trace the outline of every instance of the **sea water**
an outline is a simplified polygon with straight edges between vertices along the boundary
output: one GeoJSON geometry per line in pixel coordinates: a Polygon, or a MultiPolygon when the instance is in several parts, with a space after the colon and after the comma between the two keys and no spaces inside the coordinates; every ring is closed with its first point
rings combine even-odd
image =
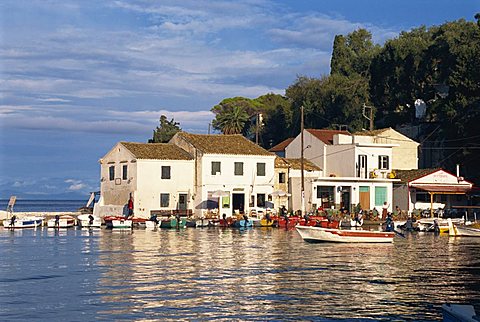
{"type": "MultiPolygon", "coordinates": [[[[39,200],[17,199],[14,205],[13,210],[15,212],[75,212],[81,207],[85,206],[88,200],[39,200]]],[[[0,199],[0,210],[6,210],[8,205],[9,200],[4,199],[0,199]]]]}
{"type": "Polygon", "coordinates": [[[57,230],[44,228],[9,231],[0,227],[0,320],[79,321],[108,320],[281,321],[343,321],[347,320],[424,321],[441,320],[441,305],[445,303],[475,304],[480,313],[480,238],[455,238],[427,233],[406,234],[406,238],[396,238],[393,244],[306,244],[295,230],[287,231],[275,228],[256,228],[244,230],[213,228],[194,228],[152,231],[142,230],[71,229],[57,230]]]}

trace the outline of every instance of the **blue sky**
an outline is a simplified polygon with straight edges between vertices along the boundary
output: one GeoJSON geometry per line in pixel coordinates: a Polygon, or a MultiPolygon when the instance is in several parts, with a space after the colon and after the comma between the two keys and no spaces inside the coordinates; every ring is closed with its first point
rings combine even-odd
{"type": "Polygon", "coordinates": [[[277,1],[257,0],[229,1],[195,0],[191,1],[95,0],[62,1],[44,0],[2,0],[0,7],[0,199],[16,193],[20,198],[88,198],[88,192],[99,189],[99,159],[118,141],[147,142],[162,113],[179,122],[183,130],[198,133],[206,133],[212,117],[210,109],[224,98],[238,96],[254,98],[270,92],[281,93],[300,75],[315,77],[328,74],[333,39],[336,34],[345,34],[361,27],[370,29],[377,44],[396,36],[400,31],[423,25],[430,26],[461,18],[472,20],[476,12],[480,12],[480,0],[421,0],[411,1],[299,0],[277,1]]]}

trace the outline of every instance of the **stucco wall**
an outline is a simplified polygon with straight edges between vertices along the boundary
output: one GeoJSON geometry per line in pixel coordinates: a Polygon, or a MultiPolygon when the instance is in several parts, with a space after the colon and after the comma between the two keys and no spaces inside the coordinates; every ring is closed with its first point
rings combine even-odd
{"type": "Polygon", "coordinates": [[[180,193],[187,194],[187,209],[192,209],[191,196],[193,191],[194,171],[194,164],[193,160],[138,160],[137,163],[138,186],[135,203],[135,215],[149,218],[151,210],[171,210],[178,209],[178,198],[180,193]],[[170,166],[170,179],[161,179],[161,170],[162,166],[170,166]],[[170,195],[168,207],[161,207],[160,196],[162,193],[170,195]]]}
{"type": "MultiPolygon", "coordinates": [[[[324,169],[324,148],[325,144],[320,140],[311,134],[307,131],[304,131],[304,158],[310,161],[316,165],[321,169],[324,169]]],[[[286,158],[301,158],[301,138],[300,133],[287,147],[285,151],[286,158]]]]}
{"type": "Polygon", "coordinates": [[[137,184],[137,164],[135,159],[132,154],[119,143],[118,143],[100,160],[101,181],[100,187],[103,204],[121,206],[127,204],[130,193],[134,194],[137,184]],[[115,175],[114,180],[110,180],[109,175],[109,170],[110,166],[115,166],[115,175]],[[127,167],[127,179],[124,181],[122,171],[125,164],[127,167]]]}
{"type": "MultiPolygon", "coordinates": [[[[200,170],[202,175],[201,180],[201,184],[199,184],[199,195],[202,198],[195,200],[196,204],[196,213],[201,213],[202,206],[208,199],[208,192],[212,192],[217,190],[228,191],[231,197],[233,193],[245,194],[245,200],[244,206],[246,212],[249,212],[249,206],[250,196],[260,193],[265,194],[267,198],[269,193],[273,192],[275,179],[274,164],[275,155],[268,156],[246,155],[225,155],[205,154],[201,159],[200,170]],[[212,161],[217,161],[221,163],[221,170],[220,174],[214,175],[211,174],[211,165],[212,161]],[[234,162],[243,162],[243,175],[234,175],[234,162]],[[265,163],[265,176],[256,176],[257,164],[260,162],[265,163]]],[[[221,212],[231,216],[233,209],[232,198],[230,198],[230,208],[223,209],[221,212]]]]}
{"type": "Polygon", "coordinates": [[[398,132],[392,129],[389,129],[379,135],[375,140],[375,143],[381,143],[396,144],[400,145],[392,148],[393,159],[392,162],[392,169],[400,169],[404,170],[417,169],[418,167],[418,143],[412,140],[398,132]]]}

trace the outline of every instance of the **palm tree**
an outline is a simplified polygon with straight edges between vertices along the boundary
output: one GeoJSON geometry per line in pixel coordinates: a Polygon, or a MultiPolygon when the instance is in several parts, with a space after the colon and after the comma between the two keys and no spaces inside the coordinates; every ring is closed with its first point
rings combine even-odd
{"type": "Polygon", "coordinates": [[[243,130],[247,121],[248,121],[249,117],[243,107],[239,106],[233,106],[233,107],[226,109],[217,114],[215,118],[212,123],[213,127],[219,130],[224,134],[240,134],[243,130]]]}

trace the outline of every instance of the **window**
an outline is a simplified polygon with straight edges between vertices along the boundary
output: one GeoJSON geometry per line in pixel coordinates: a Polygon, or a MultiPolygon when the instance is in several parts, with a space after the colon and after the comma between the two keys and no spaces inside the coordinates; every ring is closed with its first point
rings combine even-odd
{"type": "Polygon", "coordinates": [[[378,168],[382,170],[388,170],[389,168],[389,157],[384,155],[379,155],[378,158],[378,168]]]}
{"type": "Polygon", "coordinates": [[[165,207],[169,207],[169,194],[167,193],[161,193],[160,196],[160,207],[167,208],[165,207]]]}
{"type": "Polygon", "coordinates": [[[265,194],[257,194],[257,207],[265,207],[265,194]]]}
{"type": "Polygon", "coordinates": [[[334,195],[335,197],[334,191],[334,187],[332,186],[318,186],[316,187],[317,193],[317,198],[320,199],[321,203],[320,203],[323,208],[325,209],[329,208],[334,205],[334,195]]]}
{"type": "Polygon", "coordinates": [[[161,179],[171,179],[171,167],[169,166],[162,166],[161,169],[161,179]]]}
{"type": "Polygon", "coordinates": [[[387,199],[387,187],[375,187],[375,206],[382,206],[387,199]]]}
{"type": "Polygon", "coordinates": [[[243,162],[235,162],[234,165],[234,175],[243,175],[243,162]]]}
{"type": "Polygon", "coordinates": [[[257,163],[257,176],[265,176],[265,163],[257,163]]]}
{"type": "Polygon", "coordinates": [[[282,172],[280,172],[279,175],[279,183],[285,183],[286,181],[286,173],[282,172]]]}
{"type": "Polygon", "coordinates": [[[211,173],[212,175],[216,175],[221,173],[221,162],[216,161],[212,161],[211,166],[211,173]]]}
{"type": "Polygon", "coordinates": [[[123,180],[127,180],[128,178],[128,172],[127,174],[128,167],[127,165],[123,165],[122,170],[122,178],[123,180]]]}
{"type": "Polygon", "coordinates": [[[109,169],[109,180],[112,181],[115,179],[115,166],[110,166],[109,169]]]}

